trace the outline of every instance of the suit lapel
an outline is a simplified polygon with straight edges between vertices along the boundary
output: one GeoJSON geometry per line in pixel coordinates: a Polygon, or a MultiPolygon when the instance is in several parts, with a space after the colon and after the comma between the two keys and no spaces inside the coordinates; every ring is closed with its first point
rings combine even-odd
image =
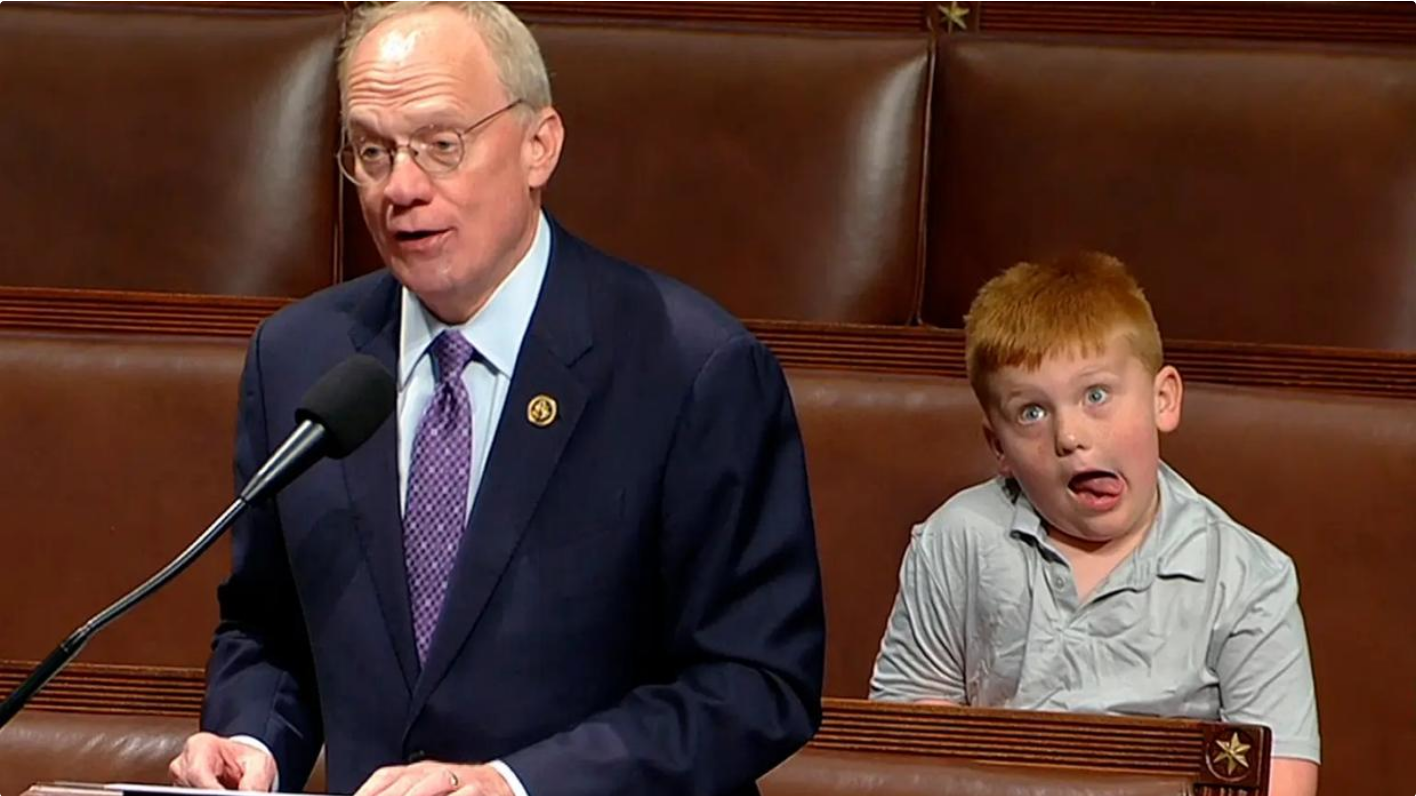
{"type": "Polygon", "coordinates": [[[552,250],[547,272],[516,366],[472,514],[453,571],[450,587],[422,674],[414,688],[410,724],[449,669],[483,613],[524,532],[589,399],[589,391],[571,367],[591,345],[588,299],[580,247],[553,223],[552,250]],[[556,401],[556,418],[548,425],[536,425],[528,417],[528,406],[540,395],[556,401]]]}
{"type": "MultiPolygon", "coordinates": [[[[407,689],[411,692],[419,673],[408,598],[402,539],[402,523],[398,505],[397,438],[398,423],[395,416],[383,424],[371,439],[343,461],[346,484],[354,509],[356,530],[364,551],[386,627],[407,689]]],[[[392,374],[398,374],[399,284],[386,274],[355,312],[355,321],[350,334],[356,349],[377,358],[392,374]]]]}

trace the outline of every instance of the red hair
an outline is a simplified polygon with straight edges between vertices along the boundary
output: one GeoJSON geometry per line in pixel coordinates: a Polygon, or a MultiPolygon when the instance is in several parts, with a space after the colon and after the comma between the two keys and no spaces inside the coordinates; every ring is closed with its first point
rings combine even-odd
{"type": "Polygon", "coordinates": [[[1137,282],[1117,258],[1102,253],[1086,252],[1066,256],[1046,264],[1019,263],[986,283],[976,296],[965,319],[967,373],[979,401],[988,403],[987,381],[992,374],[1007,366],[1035,370],[1047,356],[1074,350],[1088,356],[1103,351],[1110,337],[1119,331],[1126,335],[1134,353],[1154,376],[1163,365],[1163,351],[1159,331],[1150,306],[1137,282]]]}

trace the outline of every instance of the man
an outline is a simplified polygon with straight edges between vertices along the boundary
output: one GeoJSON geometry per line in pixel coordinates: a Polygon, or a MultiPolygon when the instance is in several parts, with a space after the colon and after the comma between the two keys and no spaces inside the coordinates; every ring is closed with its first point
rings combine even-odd
{"type": "Polygon", "coordinates": [[[341,78],[348,139],[341,158],[388,270],[324,291],[271,317],[253,337],[242,382],[236,470],[242,483],[291,428],[299,397],[323,372],[357,351],[372,354],[397,375],[398,414],[347,460],[322,462],[233,531],[233,572],[223,587],[202,727],[172,764],[174,782],[199,787],[297,789],[326,745],[329,790],[365,796],[751,794],[756,779],[805,742],[819,721],[824,621],[802,448],[783,374],[766,350],[723,311],[679,283],[605,257],[543,215],[540,196],[561,155],[563,130],[534,39],[510,13],[496,5],[402,3],[358,12],[342,55],[341,78]]]}

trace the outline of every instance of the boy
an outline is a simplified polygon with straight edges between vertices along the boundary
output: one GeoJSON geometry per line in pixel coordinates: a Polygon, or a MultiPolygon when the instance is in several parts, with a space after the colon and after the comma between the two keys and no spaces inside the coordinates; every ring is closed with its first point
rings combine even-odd
{"type": "Polygon", "coordinates": [[[1110,256],[1087,253],[1046,265],[1018,264],[982,287],[965,323],[968,377],[984,411],[983,433],[998,462],[999,478],[958,493],[915,529],[901,569],[901,585],[872,676],[872,699],[1013,708],[1169,716],[1269,725],[1275,735],[1270,791],[1275,796],[1312,796],[1316,791],[1319,744],[1315,698],[1294,566],[1282,551],[1238,524],[1159,459],[1159,434],[1179,426],[1183,385],[1176,369],[1163,365],[1160,336],[1147,301],[1122,264],[1110,256]]]}

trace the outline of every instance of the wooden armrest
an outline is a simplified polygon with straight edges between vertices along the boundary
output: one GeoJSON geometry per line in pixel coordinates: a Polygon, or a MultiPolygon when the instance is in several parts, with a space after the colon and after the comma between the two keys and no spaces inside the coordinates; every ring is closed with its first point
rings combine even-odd
{"type": "Polygon", "coordinates": [[[823,724],[810,746],[817,749],[950,757],[982,763],[1016,766],[1040,766],[1174,776],[1190,782],[1193,792],[1205,796],[1262,796],[1266,793],[1272,736],[1268,727],[1179,719],[1123,717],[946,706],[892,704],[853,699],[823,699],[823,724]]]}

